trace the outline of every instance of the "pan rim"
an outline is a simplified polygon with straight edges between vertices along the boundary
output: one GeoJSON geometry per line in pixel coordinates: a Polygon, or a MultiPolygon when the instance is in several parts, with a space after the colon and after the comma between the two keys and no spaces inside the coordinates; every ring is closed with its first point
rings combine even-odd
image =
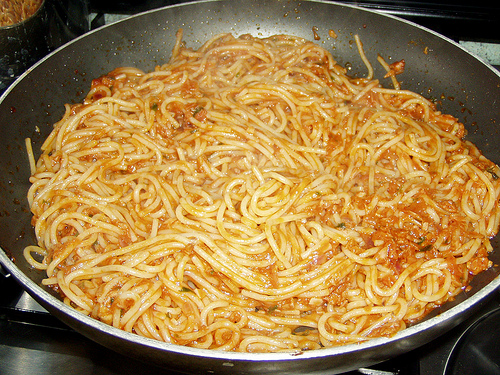
{"type": "Polygon", "coordinates": [[[99,331],[127,341],[169,352],[192,355],[200,357],[225,360],[246,361],[268,361],[301,360],[312,358],[322,358],[360,351],[364,349],[383,346],[403,340],[439,325],[440,323],[458,315],[478,304],[500,287],[500,275],[465,300],[436,316],[410,326],[390,337],[382,337],[370,339],[364,342],[306,351],[258,353],[234,352],[209,349],[194,348],[160,341],[142,336],[116,328],[86,315],[69,306],[46,291],[33,281],[16,266],[7,256],[4,249],[0,246],[0,262],[18,282],[27,287],[27,292],[43,305],[47,304],[71,317],[84,323],[99,331]]]}
{"type": "MultiPolygon", "coordinates": [[[[193,0],[177,4],[169,5],[141,12],[96,28],[76,37],[55,49],[28,68],[15,80],[9,86],[0,96],[0,106],[5,98],[13,90],[15,86],[40,65],[60,52],[81,40],[102,30],[124,22],[168,9],[192,6],[197,4],[212,3],[231,3],[231,0],[193,0]]],[[[366,8],[352,4],[337,2],[339,1],[317,0],[273,0],[278,2],[295,3],[315,3],[333,5],[341,7],[374,14],[392,19],[406,24],[426,32],[449,43],[455,47],[470,55],[480,62],[492,72],[500,78],[500,71],[494,67],[487,61],[473,52],[468,50],[457,42],[429,28],[414,22],[389,13],[370,8],[366,8]]],[[[266,0],[254,0],[254,2],[266,2],[266,0]]],[[[43,0],[41,8],[45,4],[45,0],[43,0]]]]}

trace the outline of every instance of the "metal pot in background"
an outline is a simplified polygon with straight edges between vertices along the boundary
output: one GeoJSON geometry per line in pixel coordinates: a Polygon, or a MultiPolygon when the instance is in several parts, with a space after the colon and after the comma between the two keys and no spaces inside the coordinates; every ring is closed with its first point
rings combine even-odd
{"type": "Polygon", "coordinates": [[[28,68],[49,52],[48,35],[48,19],[46,9],[46,1],[42,1],[41,5],[35,13],[30,17],[18,23],[8,26],[0,27],[0,90],[4,90],[20,75],[28,68]]]}
{"type": "Polygon", "coordinates": [[[27,19],[12,25],[0,27],[0,95],[12,83],[29,68],[39,60],[56,48],[89,30],[88,13],[88,0],[43,0],[37,11],[27,19]]]}

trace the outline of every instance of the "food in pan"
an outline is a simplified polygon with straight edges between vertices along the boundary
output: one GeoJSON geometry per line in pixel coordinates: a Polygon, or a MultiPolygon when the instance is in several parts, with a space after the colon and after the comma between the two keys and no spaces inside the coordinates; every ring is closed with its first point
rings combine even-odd
{"type": "MultiPolygon", "coordinates": [[[[123,330],[178,345],[242,352],[272,352],[317,349],[394,335],[466,289],[472,276],[490,267],[491,239],[499,227],[500,170],[466,139],[464,127],[455,117],[439,112],[431,101],[398,87],[385,89],[375,77],[358,39],[358,47],[369,69],[367,78],[349,77],[328,51],[313,43],[294,36],[278,35],[263,39],[248,36],[216,35],[196,51],[185,46],[179,32],[170,62],[148,73],[123,66],[95,80],[83,103],[70,105],[42,147],[42,154],[36,162],[31,150],[32,174],[28,197],[38,244],[24,249],[30,265],[47,273],[44,283],[60,293],[66,303],[85,314],[123,330]]],[[[386,66],[390,77],[402,71],[403,61],[386,66]]]]}
{"type": "Polygon", "coordinates": [[[43,1],[41,0],[0,0],[0,27],[5,27],[13,25],[23,21],[27,19],[33,15],[40,7],[43,1]]]}

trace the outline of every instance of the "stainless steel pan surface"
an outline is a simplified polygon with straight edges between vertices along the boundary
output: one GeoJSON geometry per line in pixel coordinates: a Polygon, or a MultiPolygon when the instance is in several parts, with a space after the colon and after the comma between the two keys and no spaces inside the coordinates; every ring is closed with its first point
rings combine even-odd
{"type": "MultiPolygon", "coordinates": [[[[0,100],[0,126],[2,133],[0,144],[0,247],[0,262],[41,305],[71,327],[99,343],[122,353],[175,370],[194,373],[231,374],[301,373],[314,374],[343,372],[385,360],[428,342],[470,316],[500,284],[500,244],[498,238],[492,242],[495,250],[491,256],[494,266],[474,279],[471,290],[432,314],[425,320],[388,339],[376,339],[362,344],[293,354],[274,353],[262,354],[230,353],[181,347],[154,341],[115,329],[81,314],[63,304],[54,292],[40,285],[42,274],[29,268],[22,255],[25,246],[35,242],[26,195],[29,184],[29,166],[24,144],[26,136],[32,138],[37,157],[41,144],[63,112],[63,103],[80,102],[89,89],[91,80],[119,66],[136,66],[146,71],[169,60],[177,29],[184,28],[184,38],[188,45],[195,48],[214,34],[230,32],[236,35],[247,33],[263,37],[275,34],[291,34],[314,40],[313,27],[319,37],[317,43],[330,50],[340,64],[349,67],[351,75],[365,76],[366,70],[353,41],[355,33],[360,36],[370,61],[375,62],[379,53],[390,63],[403,59],[407,62],[405,72],[398,77],[405,89],[413,90],[437,101],[441,110],[457,117],[467,126],[469,140],[475,142],[485,155],[496,163],[500,163],[498,148],[500,121],[500,75],[491,67],[476,58],[451,41],[426,29],[394,17],[331,2],[279,0],[273,1],[241,0],[237,1],[205,1],[174,6],[144,13],[86,34],[52,53],[29,70],[6,91],[0,100]],[[336,31],[337,38],[329,38],[329,29],[336,31]]],[[[374,63],[376,77],[383,77],[385,72],[374,63]]],[[[381,79],[383,85],[390,86],[390,81],[381,79]]]]}

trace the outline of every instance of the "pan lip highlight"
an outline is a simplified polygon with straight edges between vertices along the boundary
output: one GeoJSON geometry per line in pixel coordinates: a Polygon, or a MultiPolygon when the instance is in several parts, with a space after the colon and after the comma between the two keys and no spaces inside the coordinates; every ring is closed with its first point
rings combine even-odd
{"type": "MultiPolygon", "coordinates": [[[[4,99],[23,78],[28,75],[40,65],[61,51],[89,36],[115,26],[124,22],[128,22],[147,15],[155,13],[159,13],[165,10],[170,9],[193,6],[200,4],[219,3],[231,4],[232,0],[196,0],[187,2],[165,6],[141,12],[96,28],[76,37],[55,49],[35,63],[14,81],[0,96],[0,106],[4,99]]],[[[373,14],[379,16],[389,18],[406,24],[429,34],[450,44],[479,61],[500,78],[500,71],[494,68],[491,64],[453,40],[433,30],[401,17],[377,10],[369,8],[364,8],[353,4],[341,3],[336,1],[318,0],[274,0],[277,2],[282,2],[288,5],[298,4],[303,7],[303,4],[314,3],[327,5],[334,5],[343,8],[349,8],[354,10],[373,14]]],[[[267,0],[253,0],[253,3],[260,3],[265,4],[267,0]]],[[[43,0],[42,5],[36,13],[44,6],[46,0],[43,0]]]]}
{"type": "MultiPolygon", "coordinates": [[[[397,333],[393,336],[370,339],[364,342],[314,350],[304,351],[269,353],[247,353],[195,348],[166,343],[121,330],[90,317],[68,306],[33,281],[14,264],[7,256],[0,246],[0,262],[11,274],[16,280],[26,287],[29,294],[37,296],[36,301],[42,301],[42,307],[46,303],[68,316],[108,335],[159,350],[216,359],[244,361],[273,361],[296,360],[319,358],[323,358],[361,351],[368,348],[382,347],[392,343],[399,342],[433,328],[439,329],[439,324],[473,308],[500,286],[500,275],[465,300],[436,316],[417,323],[397,333]]],[[[412,345],[407,348],[401,348],[402,352],[408,351],[414,348],[412,345]]],[[[461,322],[455,322],[457,326],[461,322]]],[[[444,334],[447,330],[438,334],[444,334]]]]}

